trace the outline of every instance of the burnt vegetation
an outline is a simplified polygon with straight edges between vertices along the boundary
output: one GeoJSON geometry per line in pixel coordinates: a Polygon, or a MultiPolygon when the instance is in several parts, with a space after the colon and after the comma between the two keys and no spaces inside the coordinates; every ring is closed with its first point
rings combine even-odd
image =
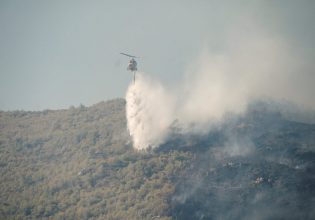
{"type": "Polygon", "coordinates": [[[86,107],[82,105],[64,110],[47,110],[39,112],[16,111],[12,112],[0,112],[0,219],[165,219],[315,219],[315,125],[289,120],[276,111],[270,111],[260,107],[251,109],[243,116],[230,116],[223,123],[206,134],[180,134],[175,127],[170,139],[160,147],[144,152],[135,151],[132,147],[132,142],[126,129],[125,102],[122,98],[86,107]]]}

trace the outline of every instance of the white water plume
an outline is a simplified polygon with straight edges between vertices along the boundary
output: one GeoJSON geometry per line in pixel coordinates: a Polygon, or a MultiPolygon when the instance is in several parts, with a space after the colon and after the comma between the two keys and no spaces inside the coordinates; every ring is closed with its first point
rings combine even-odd
{"type": "Polygon", "coordinates": [[[167,135],[167,129],[172,121],[173,113],[173,107],[172,109],[173,102],[169,94],[167,94],[164,88],[156,81],[154,81],[142,74],[138,73],[137,75],[136,82],[131,84],[128,89],[126,97],[127,103],[126,109],[128,130],[133,139],[133,144],[135,148],[139,150],[157,146],[163,142],[167,135]]]}

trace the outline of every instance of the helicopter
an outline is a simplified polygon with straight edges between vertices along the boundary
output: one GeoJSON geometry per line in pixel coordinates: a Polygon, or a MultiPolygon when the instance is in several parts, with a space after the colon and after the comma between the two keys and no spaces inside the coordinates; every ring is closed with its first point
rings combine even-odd
{"type": "Polygon", "coordinates": [[[124,53],[119,53],[125,56],[131,57],[131,59],[128,64],[127,69],[128,70],[132,72],[133,72],[134,76],[133,75],[134,82],[135,84],[135,79],[137,68],[137,63],[135,59],[136,58],[140,58],[138,57],[124,53]]]}

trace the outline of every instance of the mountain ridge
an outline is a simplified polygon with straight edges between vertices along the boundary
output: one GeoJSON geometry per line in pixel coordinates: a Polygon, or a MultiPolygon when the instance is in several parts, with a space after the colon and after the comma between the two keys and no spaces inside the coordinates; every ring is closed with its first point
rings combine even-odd
{"type": "Polygon", "coordinates": [[[4,219],[170,219],[274,219],[282,218],[291,219],[312,219],[315,215],[312,209],[315,205],[315,178],[314,174],[315,164],[315,125],[298,122],[287,119],[279,112],[259,107],[240,116],[231,117],[213,129],[203,134],[178,133],[174,127],[170,138],[159,147],[145,151],[134,150],[126,126],[125,107],[126,103],[124,99],[116,99],[110,101],[98,103],[90,107],[80,106],[62,110],[0,112],[0,173],[1,177],[0,190],[0,217],[4,219]]]}

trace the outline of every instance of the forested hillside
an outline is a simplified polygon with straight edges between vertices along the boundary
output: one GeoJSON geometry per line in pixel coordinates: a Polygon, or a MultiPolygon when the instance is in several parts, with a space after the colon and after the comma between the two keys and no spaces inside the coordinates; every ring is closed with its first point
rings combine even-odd
{"type": "Polygon", "coordinates": [[[0,219],[161,219],[315,219],[315,125],[286,120],[279,112],[270,112],[266,110],[252,110],[239,117],[233,116],[207,134],[184,134],[177,132],[176,124],[172,128],[173,134],[169,140],[158,148],[144,152],[134,150],[126,127],[125,102],[122,98],[110,101],[99,103],[90,107],[72,107],[66,110],[47,110],[39,112],[16,111],[12,112],[0,112],[0,219]]]}

